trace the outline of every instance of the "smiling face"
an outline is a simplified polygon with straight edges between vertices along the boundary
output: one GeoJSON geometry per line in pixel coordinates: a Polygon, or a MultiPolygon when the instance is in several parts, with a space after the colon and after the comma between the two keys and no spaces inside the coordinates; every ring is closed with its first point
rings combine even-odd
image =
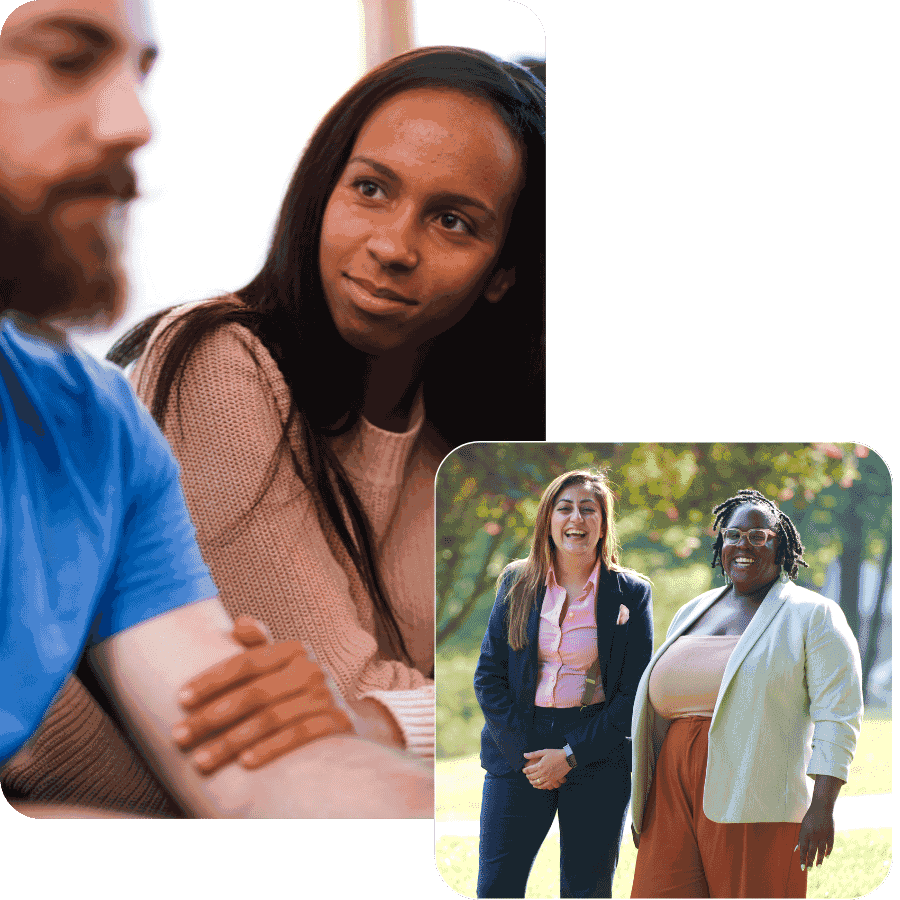
{"type": "Polygon", "coordinates": [[[14,289],[13,306],[39,318],[110,323],[120,314],[124,287],[120,256],[125,204],[137,191],[130,163],[131,154],[150,139],[150,127],[137,93],[156,56],[142,3],[135,0],[36,0],[19,7],[7,20],[0,35],[0,233],[3,245],[3,277],[14,289]]]}
{"type": "Polygon", "coordinates": [[[497,303],[514,281],[514,273],[496,268],[523,176],[522,155],[516,141],[488,102],[453,90],[428,88],[402,92],[377,107],[362,128],[324,212],[319,251],[320,274],[329,312],[342,338],[358,350],[376,356],[395,350],[414,350],[460,321],[480,296],[497,303]]]}
{"type": "MultiPolygon", "coordinates": [[[[730,576],[736,590],[742,594],[748,594],[761,588],[778,578],[781,567],[775,562],[778,546],[778,536],[768,536],[764,545],[756,546],[751,544],[747,535],[742,535],[737,544],[723,544],[721,552],[722,565],[725,574],[730,576]]],[[[741,529],[745,531],[756,528],[777,530],[777,525],[772,514],[764,508],[749,504],[745,504],[738,507],[727,522],[723,523],[724,527],[741,529]]]]}
{"type": "Polygon", "coordinates": [[[554,502],[550,517],[550,537],[556,553],[578,556],[589,555],[592,560],[598,556],[601,541],[605,533],[601,504],[595,494],[587,485],[576,483],[565,488],[558,494],[554,502]]]}

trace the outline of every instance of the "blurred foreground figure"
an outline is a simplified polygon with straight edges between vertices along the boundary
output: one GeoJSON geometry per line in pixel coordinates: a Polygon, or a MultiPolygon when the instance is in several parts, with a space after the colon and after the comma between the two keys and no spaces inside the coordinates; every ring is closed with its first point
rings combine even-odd
{"type": "Polygon", "coordinates": [[[353,734],[349,711],[333,696],[319,667],[308,660],[299,641],[274,644],[250,620],[232,624],[201,557],[168,445],[123,378],[72,348],[65,333],[74,324],[108,327],[120,316],[125,301],[121,249],[125,207],[137,192],[130,156],[151,137],[138,92],[157,55],[143,4],[122,0],[36,0],[13,11],[0,34],[0,541],[0,761],[5,792],[28,815],[89,815],[58,803],[101,804],[140,814],[277,817],[431,816],[434,780],[426,765],[353,734]],[[84,785],[16,782],[48,745],[36,731],[56,698],[56,728],[77,720],[85,743],[114,727],[100,713],[98,701],[124,730],[103,736],[124,745],[131,738],[169,790],[170,797],[153,797],[142,757],[132,749],[127,772],[85,773],[84,785]],[[120,775],[130,778],[131,789],[114,804],[96,793],[120,775]]]}

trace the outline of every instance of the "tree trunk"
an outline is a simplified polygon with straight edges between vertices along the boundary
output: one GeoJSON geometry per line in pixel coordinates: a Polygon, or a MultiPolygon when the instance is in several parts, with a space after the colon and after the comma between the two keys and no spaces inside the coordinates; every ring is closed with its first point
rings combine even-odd
{"type": "Polygon", "coordinates": [[[876,663],[878,650],[878,641],[883,625],[883,602],[886,591],[887,579],[892,557],[892,533],[889,532],[886,546],[881,565],[879,583],[873,612],[869,625],[865,654],[862,663],[862,673],[865,699],[867,704],[871,701],[869,690],[869,676],[876,663]]]}
{"type": "Polygon", "coordinates": [[[860,590],[860,570],[863,557],[864,523],[859,511],[864,499],[860,482],[856,480],[850,488],[850,500],[844,522],[846,537],[841,555],[840,584],[840,605],[844,612],[851,629],[858,641],[860,634],[859,594],[860,590]]]}

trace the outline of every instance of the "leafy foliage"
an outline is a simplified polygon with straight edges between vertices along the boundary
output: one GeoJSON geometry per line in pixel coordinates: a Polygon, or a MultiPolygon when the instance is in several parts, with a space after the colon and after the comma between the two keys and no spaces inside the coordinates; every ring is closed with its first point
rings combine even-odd
{"type": "MultiPolygon", "coordinates": [[[[550,480],[568,470],[581,467],[606,469],[617,494],[617,519],[623,551],[621,562],[647,574],[654,582],[654,602],[666,625],[677,606],[716,583],[711,567],[712,507],[743,487],[754,487],[775,500],[795,522],[807,547],[808,571],[804,569],[798,582],[815,590],[823,585],[827,564],[851,549],[856,568],[864,558],[886,558],[890,532],[891,484],[886,465],[866,447],[850,444],[658,444],[470,444],[458,449],[444,462],[437,480],[437,644],[468,653],[478,646],[486,624],[498,574],[509,561],[526,555],[539,497],[550,480]]],[[[854,615],[858,580],[847,617],[858,630],[860,618],[854,615]]]]}

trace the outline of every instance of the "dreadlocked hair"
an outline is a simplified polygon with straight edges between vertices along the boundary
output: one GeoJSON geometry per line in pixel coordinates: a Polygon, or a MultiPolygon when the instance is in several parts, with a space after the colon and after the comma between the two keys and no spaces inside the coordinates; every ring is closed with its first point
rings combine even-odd
{"type": "Polygon", "coordinates": [[[714,568],[718,565],[724,570],[721,564],[721,553],[723,545],[723,538],[720,529],[725,526],[737,508],[746,504],[764,507],[770,512],[774,519],[779,540],[775,560],[776,564],[780,565],[791,579],[796,578],[800,566],[809,567],[803,558],[804,548],[798,532],[790,517],[779,509],[776,504],[758,491],[751,489],[742,489],[734,496],[712,509],[715,516],[714,527],[718,532],[713,548],[714,552],[711,567],[714,568]]]}

